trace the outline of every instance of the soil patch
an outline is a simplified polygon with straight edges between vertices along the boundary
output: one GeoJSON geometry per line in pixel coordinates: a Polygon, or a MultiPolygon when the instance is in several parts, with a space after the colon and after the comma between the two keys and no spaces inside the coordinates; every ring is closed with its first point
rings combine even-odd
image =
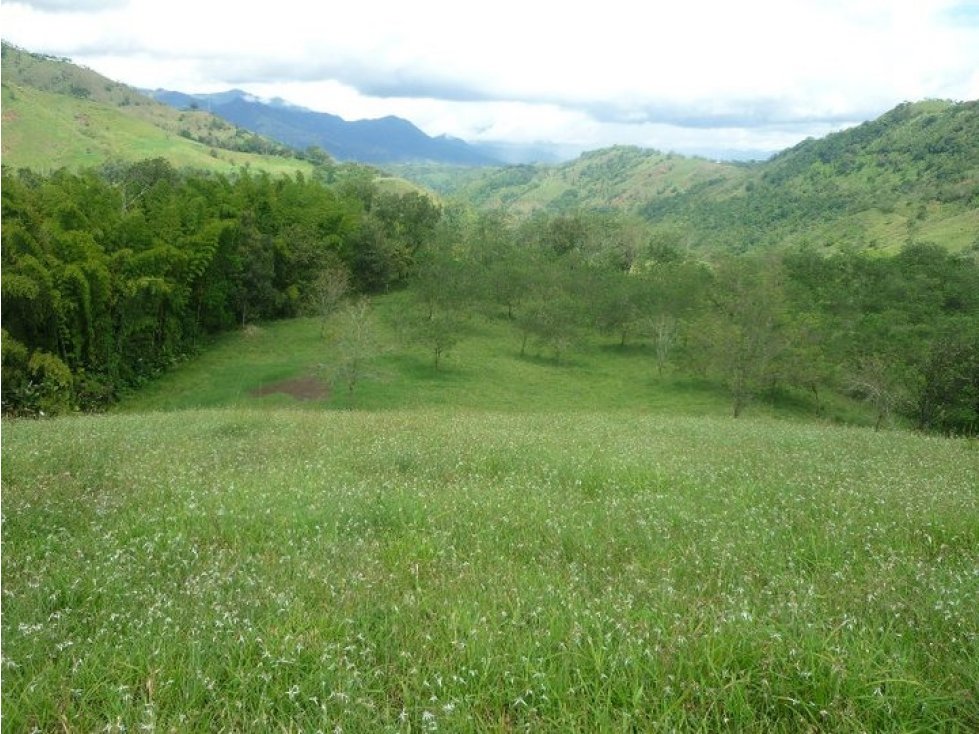
{"type": "Polygon", "coordinates": [[[258,397],[276,393],[283,393],[303,401],[324,399],[330,396],[330,386],[315,376],[294,378],[260,386],[250,391],[250,395],[258,397]]]}

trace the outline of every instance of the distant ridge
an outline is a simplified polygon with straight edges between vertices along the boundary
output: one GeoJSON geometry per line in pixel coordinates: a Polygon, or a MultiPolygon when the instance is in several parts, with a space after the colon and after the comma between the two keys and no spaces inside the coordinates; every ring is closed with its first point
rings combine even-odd
{"type": "Polygon", "coordinates": [[[181,109],[198,108],[206,110],[236,125],[301,150],[316,146],[323,149],[336,159],[377,164],[392,163],[425,162],[472,166],[499,165],[500,161],[486,152],[459,139],[444,136],[430,137],[406,119],[392,116],[375,119],[348,121],[338,116],[288,104],[281,100],[263,101],[241,90],[194,95],[168,90],[147,91],[156,100],[181,109]]]}
{"type": "Polygon", "coordinates": [[[979,101],[926,100],[901,104],[875,119],[820,139],[805,140],[763,162],[723,163],[623,145],[587,152],[561,165],[520,165],[498,169],[455,172],[420,166],[398,167],[399,174],[446,196],[463,200],[483,209],[503,209],[518,217],[536,213],[573,214],[578,211],[624,211],[648,221],[685,246],[738,251],[761,246],[805,245],[832,248],[852,248],[893,252],[909,241],[934,243],[956,252],[979,253],[979,101]]]}

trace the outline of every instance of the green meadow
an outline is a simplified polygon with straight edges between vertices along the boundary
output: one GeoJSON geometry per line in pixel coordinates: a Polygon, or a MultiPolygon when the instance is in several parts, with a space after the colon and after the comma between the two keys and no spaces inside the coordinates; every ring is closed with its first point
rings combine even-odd
{"type": "MultiPolygon", "coordinates": [[[[477,320],[437,371],[422,348],[403,344],[383,316],[399,307],[398,296],[378,302],[382,348],[351,394],[342,388],[305,401],[285,392],[255,393],[290,379],[328,374],[332,350],[317,318],[269,324],[227,335],[106,414],[3,422],[3,731],[135,732],[886,731],[969,732],[979,728],[979,458],[977,442],[816,421],[804,403],[756,404],[735,421],[726,395],[710,383],[659,374],[645,349],[585,343],[559,361],[532,348],[521,358],[519,337],[505,321],[477,320]]],[[[828,414],[860,411],[842,402],[828,414]]]]}
{"type": "MultiPolygon", "coordinates": [[[[323,320],[314,317],[251,326],[222,336],[204,346],[199,357],[156,379],[122,402],[117,410],[127,412],[213,407],[271,408],[276,407],[317,410],[381,410],[432,407],[502,411],[623,410],[633,412],[666,411],[700,414],[725,414],[731,407],[722,388],[703,379],[657,374],[654,351],[642,344],[620,346],[591,336],[559,359],[531,343],[521,356],[521,334],[505,319],[488,319],[473,314],[464,326],[460,340],[436,370],[433,357],[424,347],[403,338],[394,322],[399,311],[409,308],[409,298],[403,292],[375,300],[373,324],[380,341],[376,356],[364,369],[364,378],[351,394],[342,386],[321,397],[296,399],[287,392],[274,392],[276,385],[294,378],[313,377],[328,383],[333,354],[330,332],[323,336],[323,320]]],[[[759,405],[758,412],[771,412],[776,409],[759,405]]]]}
{"type": "Polygon", "coordinates": [[[64,167],[72,169],[99,165],[109,161],[134,161],[165,156],[174,166],[225,173],[241,168],[251,168],[277,175],[311,174],[313,167],[308,162],[281,157],[260,155],[211,147],[183,137],[175,130],[162,129],[161,125],[171,121],[167,118],[160,120],[150,115],[126,114],[125,109],[13,84],[4,84],[2,89],[3,117],[3,162],[14,168],[28,167],[38,171],[49,171],[64,167]]]}

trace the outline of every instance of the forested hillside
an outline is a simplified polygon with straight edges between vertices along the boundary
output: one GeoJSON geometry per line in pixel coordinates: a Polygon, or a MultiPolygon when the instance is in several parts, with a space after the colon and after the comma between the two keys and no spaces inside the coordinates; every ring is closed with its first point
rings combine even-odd
{"type": "Polygon", "coordinates": [[[893,252],[909,241],[928,241],[954,251],[979,248],[979,102],[953,103],[932,101],[900,106],[875,120],[819,140],[808,140],[756,167],[735,196],[711,187],[686,193],[673,201],[648,202],[641,213],[650,220],[676,222],[696,233],[698,243],[744,250],[758,245],[809,244],[820,247],[852,247],[893,252]]]}
{"type": "Polygon", "coordinates": [[[745,169],[738,165],[724,164],[629,146],[616,146],[582,154],[578,159],[562,165],[518,165],[484,172],[477,170],[446,171],[434,166],[406,166],[395,169],[407,177],[418,181],[445,195],[453,195],[480,208],[504,207],[513,214],[525,215],[540,211],[562,213],[577,210],[613,209],[632,213],[650,201],[674,198],[680,194],[708,184],[721,188],[735,186],[745,177],[745,169]]]}
{"type": "Polygon", "coordinates": [[[888,259],[849,251],[828,256],[810,248],[736,256],[695,257],[627,217],[562,215],[511,222],[499,214],[439,207],[424,195],[382,193],[366,175],[324,183],[299,177],[190,175],[157,160],[115,169],[48,175],[3,172],[3,397],[5,410],[24,414],[106,406],[123,389],[158,373],[194,351],[208,335],[266,319],[344,311],[342,334],[332,348],[345,365],[336,375],[354,385],[369,358],[366,304],[344,298],[349,293],[370,294],[405,287],[408,293],[393,328],[428,351],[435,365],[482,319],[502,320],[513,333],[512,349],[562,363],[586,342],[602,339],[623,349],[638,344],[649,353],[649,374],[670,372],[706,378],[727,389],[736,416],[753,400],[802,399],[819,416],[827,393],[843,393],[867,402],[879,425],[898,413],[920,428],[965,433],[979,429],[979,262],[933,245],[912,243],[888,259]]]}
{"type": "Polygon", "coordinates": [[[447,171],[431,167],[404,167],[398,172],[480,208],[502,208],[520,217],[542,211],[553,214],[603,210],[637,214],[654,226],[683,233],[676,243],[703,249],[745,250],[760,246],[804,244],[835,249],[847,247],[895,252],[908,241],[927,241],[955,251],[979,247],[979,102],[956,103],[932,101],[901,105],[880,118],[818,140],[808,140],[760,164],[720,163],[628,147],[617,147],[583,154],[579,159],[559,166],[514,166],[487,172],[447,171]]]}

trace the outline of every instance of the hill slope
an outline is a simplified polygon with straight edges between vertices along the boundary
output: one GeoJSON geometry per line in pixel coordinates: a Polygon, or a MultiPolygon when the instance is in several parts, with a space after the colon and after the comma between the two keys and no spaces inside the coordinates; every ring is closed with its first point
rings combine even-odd
{"type": "Polygon", "coordinates": [[[505,207],[517,213],[530,213],[537,210],[559,212],[579,208],[635,210],[653,200],[673,198],[680,194],[705,185],[732,186],[744,177],[744,169],[734,165],[723,164],[628,146],[616,146],[582,154],[578,159],[559,166],[515,166],[498,170],[466,185],[460,191],[461,195],[481,207],[505,207]]]}
{"type": "Polygon", "coordinates": [[[825,246],[844,246],[891,251],[909,241],[930,241],[958,251],[979,243],[979,102],[958,103],[932,101],[901,105],[873,121],[817,140],[808,140],[753,168],[737,192],[715,186],[687,193],[670,202],[651,202],[641,209],[647,218],[672,220],[698,231],[701,241],[736,248],[776,244],[807,244],[825,246]]]}
{"type": "Polygon", "coordinates": [[[296,158],[286,147],[236,127],[206,112],[181,112],[143,96],[135,90],[65,60],[29,53],[5,44],[2,48],[3,162],[11,167],[28,167],[40,170],[95,165],[114,159],[134,160],[161,155],[178,166],[224,171],[244,166],[276,173],[311,172],[312,164],[296,158]]]}
{"type": "Polygon", "coordinates": [[[892,250],[910,240],[931,241],[956,251],[979,245],[979,102],[958,103],[931,101],[901,105],[878,119],[818,140],[808,140],[760,164],[720,163],[622,146],[586,153],[574,161],[556,166],[515,166],[478,173],[405,167],[399,173],[483,208],[503,207],[520,216],[542,210],[554,213],[576,209],[609,209],[639,213],[652,222],[677,225],[692,246],[738,249],[777,244],[798,244],[892,250]]]}
{"type": "Polygon", "coordinates": [[[965,441],[769,421],[587,413],[541,415],[427,410],[391,411],[200,410],[4,423],[4,718],[8,730],[102,729],[107,720],[131,730],[196,731],[325,730],[340,722],[350,731],[656,731],[974,731],[979,722],[975,558],[979,535],[976,453],[965,441]]]}
{"type": "Polygon", "coordinates": [[[202,107],[234,124],[302,150],[312,146],[320,147],[337,159],[373,163],[416,161],[438,162],[456,165],[487,165],[497,163],[493,158],[461,140],[445,137],[430,137],[409,121],[393,116],[376,119],[347,121],[338,116],[314,111],[278,101],[264,102],[239,90],[213,94],[191,95],[163,90],[149,93],[156,99],[179,108],[202,107]]]}

